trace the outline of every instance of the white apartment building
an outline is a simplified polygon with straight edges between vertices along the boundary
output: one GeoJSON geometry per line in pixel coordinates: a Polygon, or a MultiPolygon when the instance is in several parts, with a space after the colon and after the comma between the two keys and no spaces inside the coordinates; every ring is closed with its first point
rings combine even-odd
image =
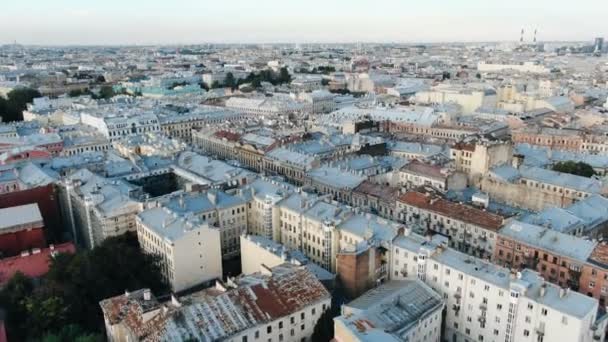
{"type": "Polygon", "coordinates": [[[211,189],[203,193],[181,193],[156,200],[159,206],[163,206],[174,212],[185,215],[192,215],[205,222],[210,226],[219,230],[220,236],[221,255],[225,260],[236,256],[240,253],[239,240],[239,236],[247,232],[247,206],[245,201],[241,198],[237,196],[233,196],[221,191],[215,189],[211,189]]]}
{"type": "Polygon", "coordinates": [[[211,226],[193,215],[181,215],[166,208],[160,207],[154,207],[143,211],[137,217],[137,233],[141,248],[145,252],[159,256],[162,275],[171,286],[172,290],[176,292],[182,291],[215,279],[222,279],[222,263],[220,243],[220,230],[211,226]]]}
{"type": "Polygon", "coordinates": [[[232,97],[226,101],[226,107],[233,110],[255,115],[265,115],[269,116],[280,115],[284,115],[301,111],[304,109],[304,105],[295,101],[288,96],[280,96],[276,96],[261,98],[244,98],[232,97]]]}
{"type": "Polygon", "coordinates": [[[483,61],[478,63],[477,67],[478,71],[483,72],[496,72],[511,71],[524,73],[547,74],[551,72],[551,69],[543,65],[532,62],[526,62],[518,64],[512,64],[490,63],[483,61]]]}
{"type": "Polygon", "coordinates": [[[313,90],[315,91],[300,93],[297,98],[304,103],[309,106],[311,112],[315,114],[328,113],[333,112],[336,108],[336,104],[334,99],[335,95],[330,92],[326,90],[313,90]]]}
{"type": "Polygon", "coordinates": [[[277,203],[296,191],[294,187],[284,182],[269,179],[259,178],[237,190],[236,194],[244,199],[247,203],[247,233],[265,237],[276,241],[280,241],[281,232],[279,228],[280,224],[280,210],[277,203]]]}
{"type": "Polygon", "coordinates": [[[497,99],[495,91],[490,89],[480,89],[455,86],[456,85],[439,85],[427,91],[416,92],[415,99],[418,104],[442,104],[455,103],[462,107],[462,113],[471,113],[480,108],[495,108],[497,99]]]}
{"type": "Polygon", "coordinates": [[[144,336],[154,336],[155,340],[183,342],[195,340],[202,341],[251,342],[257,341],[286,342],[290,341],[313,342],[311,338],[315,325],[322,314],[331,304],[331,295],[312,273],[304,267],[287,264],[283,264],[272,268],[266,268],[263,272],[242,276],[226,284],[218,283],[214,288],[203,290],[181,298],[174,297],[164,302],[159,302],[148,289],[144,289],[100,301],[104,317],[108,341],[138,341],[144,336]]]}
{"type": "Polygon", "coordinates": [[[138,189],[124,181],[107,179],[96,175],[84,169],[71,175],[60,184],[59,197],[63,214],[76,241],[79,245],[93,248],[107,238],[113,236],[121,235],[127,232],[136,230],[135,220],[136,216],[142,209],[142,203],[132,198],[137,194],[138,189]]]}
{"type": "Polygon", "coordinates": [[[511,163],[513,156],[513,148],[511,142],[470,141],[472,142],[460,142],[455,144],[450,150],[450,155],[456,166],[456,170],[466,173],[471,178],[477,178],[486,175],[492,167],[499,165],[511,163]]]}
{"type": "Polygon", "coordinates": [[[152,132],[158,132],[161,130],[158,118],[153,114],[146,114],[114,115],[110,116],[98,115],[91,113],[83,113],[81,116],[82,123],[91,126],[95,128],[108,139],[112,142],[128,135],[152,132]]]}
{"type": "Polygon", "coordinates": [[[392,244],[390,273],[393,280],[418,278],[442,295],[447,305],[444,335],[448,341],[505,341],[509,342],[530,341],[603,341],[607,321],[604,317],[598,319],[598,301],[577,292],[565,290],[544,281],[536,272],[528,270],[516,275],[511,274],[509,270],[445,247],[447,243],[446,238],[436,236],[429,240],[413,234],[406,234],[394,239],[392,244]]]}
{"type": "Polygon", "coordinates": [[[334,319],[335,341],[339,342],[376,341],[441,342],[442,312],[444,305],[442,297],[421,281],[416,279],[411,280],[390,281],[371,290],[349,303],[342,306],[342,315],[334,319]]]}

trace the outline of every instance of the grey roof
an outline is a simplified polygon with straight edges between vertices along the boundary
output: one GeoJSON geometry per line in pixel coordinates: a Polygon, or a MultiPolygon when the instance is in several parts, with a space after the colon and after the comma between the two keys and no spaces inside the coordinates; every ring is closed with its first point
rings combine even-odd
{"type": "Polygon", "coordinates": [[[552,251],[565,256],[584,262],[588,259],[597,243],[578,237],[562,233],[536,225],[518,221],[511,221],[498,232],[502,235],[548,251],[552,251]]]}
{"type": "Polygon", "coordinates": [[[155,207],[143,211],[138,216],[142,222],[147,227],[155,232],[160,236],[170,241],[174,241],[178,240],[184,236],[184,234],[190,231],[203,228],[209,228],[209,226],[205,224],[193,215],[182,215],[162,207],[155,207]]]}
{"type": "Polygon", "coordinates": [[[596,299],[574,291],[567,290],[565,296],[560,296],[560,288],[556,285],[547,282],[537,273],[528,269],[521,271],[521,278],[513,281],[526,288],[526,297],[530,298],[540,304],[578,318],[582,318],[591,313],[596,313],[598,306],[598,302],[596,299]],[[541,286],[545,288],[544,295],[541,296],[540,290],[541,286]]]}
{"type": "Polygon", "coordinates": [[[42,217],[37,203],[35,203],[11,207],[0,209],[0,230],[7,229],[18,226],[30,224],[41,223],[42,225],[42,217]]]}
{"type": "Polygon", "coordinates": [[[342,310],[350,314],[337,317],[336,320],[341,321],[347,329],[361,341],[402,341],[409,333],[423,319],[441,310],[444,302],[438,294],[421,281],[417,280],[391,281],[369,291],[345,306],[342,310]]]}

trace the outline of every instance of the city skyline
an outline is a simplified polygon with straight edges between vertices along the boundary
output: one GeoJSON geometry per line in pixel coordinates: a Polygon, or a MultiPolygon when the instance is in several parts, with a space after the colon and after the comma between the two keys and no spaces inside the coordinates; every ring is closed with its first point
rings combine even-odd
{"type": "Polygon", "coordinates": [[[532,41],[534,30],[538,30],[538,41],[586,41],[605,34],[602,22],[602,8],[608,10],[608,4],[595,0],[581,0],[574,9],[568,7],[565,1],[536,1],[532,4],[522,0],[512,1],[506,4],[476,0],[468,0],[451,3],[436,0],[423,2],[386,0],[375,4],[364,1],[336,1],[328,3],[316,1],[285,3],[275,0],[253,2],[239,1],[212,4],[188,0],[167,3],[156,1],[122,3],[114,0],[84,4],[70,0],[55,1],[51,3],[36,0],[6,4],[0,17],[0,43],[19,43],[31,45],[136,45],[226,43],[334,43],[377,42],[381,43],[518,41],[521,28],[525,30],[526,41],[532,41]]]}

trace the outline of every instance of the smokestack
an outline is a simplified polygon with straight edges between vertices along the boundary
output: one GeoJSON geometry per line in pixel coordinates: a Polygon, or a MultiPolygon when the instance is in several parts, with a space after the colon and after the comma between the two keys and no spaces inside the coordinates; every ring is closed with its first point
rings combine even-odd
{"type": "Polygon", "coordinates": [[[520,39],[520,43],[523,43],[524,39],[524,30],[522,27],[520,39]]]}
{"type": "Polygon", "coordinates": [[[534,34],[533,42],[536,43],[537,41],[537,29],[535,29],[534,34]]]}

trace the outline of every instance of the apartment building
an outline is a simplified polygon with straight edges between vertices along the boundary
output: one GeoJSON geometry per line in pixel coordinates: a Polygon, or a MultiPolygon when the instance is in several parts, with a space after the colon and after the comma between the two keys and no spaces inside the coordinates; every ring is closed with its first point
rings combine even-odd
{"type": "Polygon", "coordinates": [[[83,169],[74,173],[60,183],[59,190],[59,200],[62,213],[71,232],[75,238],[76,243],[91,249],[108,237],[120,235],[130,231],[135,233],[136,227],[136,216],[143,208],[142,203],[135,199],[140,198],[142,193],[140,188],[132,185],[123,180],[110,179],[98,176],[87,170],[83,169]]]}
{"type": "Polygon", "coordinates": [[[288,148],[279,147],[267,152],[263,159],[263,171],[272,174],[276,174],[284,176],[291,182],[300,185],[304,183],[306,173],[313,168],[320,166],[320,162],[318,158],[299,152],[287,149],[288,148]]]}
{"type": "Polygon", "coordinates": [[[276,204],[297,190],[288,183],[268,178],[258,178],[252,182],[237,189],[235,195],[242,197],[247,204],[247,233],[256,235],[279,241],[281,236],[280,223],[280,210],[276,204]]]}
{"type": "Polygon", "coordinates": [[[290,341],[311,342],[314,326],[322,314],[331,304],[331,295],[312,273],[302,266],[283,264],[254,274],[241,276],[226,284],[218,283],[215,287],[181,297],[173,296],[162,301],[155,297],[149,289],[143,289],[106,299],[101,302],[108,341],[134,341],[150,339],[183,342],[192,340],[241,342],[260,341],[290,341]]]}
{"type": "Polygon", "coordinates": [[[173,291],[179,292],[222,277],[222,252],[220,246],[220,230],[210,225],[194,215],[186,215],[175,212],[165,207],[154,207],[142,211],[137,217],[137,234],[140,245],[144,252],[158,256],[162,276],[170,284],[173,291]]]}
{"type": "Polygon", "coordinates": [[[449,237],[449,246],[462,252],[482,258],[493,258],[498,232],[505,222],[505,218],[500,216],[472,206],[447,200],[437,195],[412,191],[401,195],[397,200],[397,212],[400,219],[408,225],[418,226],[424,231],[438,233],[449,237]]]}
{"type": "Polygon", "coordinates": [[[334,319],[335,341],[340,342],[371,341],[400,341],[423,342],[441,342],[442,322],[442,311],[444,307],[444,299],[420,280],[414,279],[412,280],[390,281],[371,290],[342,307],[342,315],[334,319]]]}
{"type": "Polygon", "coordinates": [[[391,255],[391,278],[395,280],[418,277],[442,296],[446,302],[445,328],[444,335],[448,341],[463,341],[602,341],[607,322],[606,316],[598,317],[598,301],[582,294],[564,289],[547,282],[537,272],[525,270],[515,275],[508,269],[492,264],[445,247],[448,242],[435,237],[429,240],[410,234],[403,234],[393,240],[391,255]]]}
{"type": "Polygon", "coordinates": [[[581,271],[594,249],[597,243],[540,226],[519,221],[512,221],[499,231],[495,253],[495,261],[504,266],[516,269],[529,268],[538,271],[545,279],[562,287],[570,287],[578,291],[581,271]]]}
{"type": "Polygon", "coordinates": [[[513,156],[513,149],[510,142],[485,141],[477,140],[478,141],[462,142],[456,143],[450,150],[450,155],[455,164],[456,170],[466,173],[470,179],[476,179],[488,173],[491,168],[499,165],[511,163],[513,156]]]}
{"type": "Polygon", "coordinates": [[[400,168],[397,174],[397,184],[408,189],[415,188],[422,186],[431,186],[439,190],[444,191],[452,189],[461,189],[467,186],[467,178],[465,174],[461,172],[457,172],[452,168],[440,165],[436,165],[426,162],[420,160],[414,159],[407,164],[400,168]]]}
{"type": "Polygon", "coordinates": [[[239,236],[247,232],[247,205],[244,199],[240,197],[228,194],[222,191],[215,189],[210,189],[205,192],[183,193],[176,194],[157,199],[153,201],[153,205],[162,206],[174,212],[185,215],[192,215],[207,223],[210,227],[217,228],[220,233],[221,256],[225,259],[229,259],[239,255],[240,250],[239,243],[239,236]]]}
{"type": "Polygon", "coordinates": [[[606,188],[601,180],[574,175],[531,166],[525,166],[513,167],[509,165],[502,165],[492,169],[481,181],[481,189],[497,200],[528,209],[539,211],[551,206],[564,208],[595,194],[603,194],[607,192],[606,188]]]}

